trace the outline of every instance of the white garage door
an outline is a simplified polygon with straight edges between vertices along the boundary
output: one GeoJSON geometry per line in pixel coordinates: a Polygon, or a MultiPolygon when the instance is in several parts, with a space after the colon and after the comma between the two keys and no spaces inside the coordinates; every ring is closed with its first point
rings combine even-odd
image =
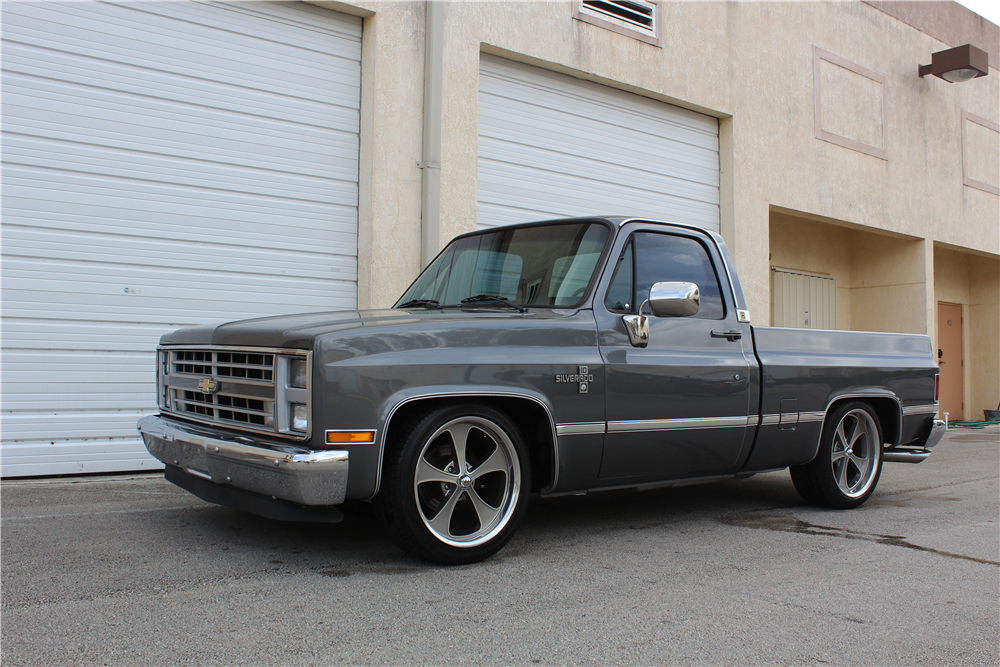
{"type": "Polygon", "coordinates": [[[619,215],[642,216],[697,225],[719,231],[719,153],[718,122],[715,118],[619,90],[483,54],[480,71],[479,112],[478,217],[480,227],[565,216],[586,215],[619,215]]]}
{"type": "Polygon", "coordinates": [[[154,412],[154,354],[159,335],[180,326],[273,314],[356,307],[358,175],[361,21],[305,4],[168,2],[116,4],[92,2],[9,2],[3,2],[2,475],[13,476],[140,470],[161,467],[146,454],[134,427],[139,416],[154,412]]]}

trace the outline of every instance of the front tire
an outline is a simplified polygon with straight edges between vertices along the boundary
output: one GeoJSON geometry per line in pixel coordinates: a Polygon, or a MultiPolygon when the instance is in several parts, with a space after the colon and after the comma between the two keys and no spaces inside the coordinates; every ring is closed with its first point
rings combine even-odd
{"type": "Polygon", "coordinates": [[[796,489],[805,500],[813,504],[834,509],[851,509],[864,503],[874,491],[880,476],[882,464],[882,434],[878,419],[870,406],[861,402],[850,402],[840,406],[829,415],[824,425],[819,450],[812,462],[790,468],[791,477],[796,489]]]}
{"type": "Polygon", "coordinates": [[[411,555],[440,564],[462,564],[480,561],[499,551],[512,537],[526,509],[531,482],[529,456],[519,429],[502,413],[486,405],[466,404],[440,408],[408,422],[387,451],[381,489],[375,500],[375,508],[395,544],[411,555]]]}

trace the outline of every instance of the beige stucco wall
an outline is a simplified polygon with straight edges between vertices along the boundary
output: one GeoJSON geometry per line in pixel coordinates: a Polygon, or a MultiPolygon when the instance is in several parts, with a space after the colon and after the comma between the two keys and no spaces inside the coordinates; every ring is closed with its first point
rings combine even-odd
{"type": "Polygon", "coordinates": [[[983,419],[983,409],[1000,410],[1000,322],[1000,260],[978,256],[972,258],[970,269],[970,290],[968,312],[968,321],[970,356],[975,362],[970,369],[969,386],[967,405],[972,406],[972,419],[983,419]]]}
{"type": "MultiPolygon", "coordinates": [[[[836,280],[837,328],[843,330],[851,330],[851,273],[850,232],[846,228],[808,221],[781,213],[773,212],[770,219],[769,231],[770,245],[770,266],[828,275],[836,280]]],[[[768,324],[774,321],[770,319],[762,323],[768,324]]]]}
{"type": "MultiPolygon", "coordinates": [[[[732,251],[755,322],[770,322],[770,266],[828,273],[838,278],[838,327],[935,334],[935,307],[954,288],[969,292],[958,300],[969,308],[968,351],[983,362],[966,382],[976,404],[994,402],[1000,382],[1000,319],[995,267],[1000,250],[1000,196],[963,184],[962,111],[996,122],[1000,119],[1000,73],[992,66],[989,76],[960,85],[917,75],[917,65],[929,63],[931,53],[951,46],[863,2],[662,2],[663,49],[574,19],[572,2],[448,2],[445,9],[440,243],[476,227],[478,83],[480,53],[490,52],[705,112],[720,119],[721,229],[732,251]],[[977,258],[961,282],[942,277],[951,270],[935,251],[935,243],[962,250],[977,258]],[[820,128],[877,145],[885,159],[817,138],[816,98],[824,113],[820,128]],[[821,52],[833,59],[820,62],[821,94],[817,95],[813,69],[821,52]]],[[[389,306],[420,269],[420,173],[424,52],[424,3],[373,0],[345,3],[317,0],[315,4],[364,15],[359,276],[359,306],[389,306]]],[[[1000,178],[1000,143],[971,145],[969,168],[982,179],[1000,178]]]]}
{"type": "Polygon", "coordinates": [[[917,333],[928,333],[924,310],[926,286],[924,278],[924,244],[922,240],[875,233],[794,216],[784,212],[772,211],[769,228],[771,266],[825,274],[837,280],[837,328],[847,330],[917,333]]]}
{"type": "MultiPolygon", "coordinates": [[[[916,76],[916,67],[946,45],[864,3],[750,3],[696,2],[662,3],[663,49],[573,19],[571,2],[452,2],[446,6],[444,52],[444,105],[441,175],[441,242],[475,227],[479,53],[489,51],[701,110],[722,118],[724,188],[723,233],[731,247],[752,310],[765,322],[769,308],[769,207],[774,206],[997,254],[997,196],[962,185],[961,110],[990,119],[1000,118],[1000,78],[997,74],[962,85],[916,76]],[[886,76],[886,161],[815,137],[813,69],[814,46],[886,76]]],[[[420,261],[414,226],[419,217],[419,159],[423,64],[423,3],[368,2],[348,3],[371,12],[364,35],[367,140],[373,148],[370,158],[362,151],[363,179],[371,179],[362,196],[363,257],[371,264],[359,287],[361,305],[387,306],[413,276],[420,261]]],[[[871,96],[870,83],[859,83],[861,100],[871,96]]],[[[338,8],[343,4],[316,2],[338,8]]]]}

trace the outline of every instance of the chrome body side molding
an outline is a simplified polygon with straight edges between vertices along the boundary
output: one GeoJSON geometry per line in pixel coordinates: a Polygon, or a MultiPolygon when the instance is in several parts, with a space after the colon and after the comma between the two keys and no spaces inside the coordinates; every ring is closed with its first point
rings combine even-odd
{"type": "Polygon", "coordinates": [[[625,432],[685,430],[707,428],[727,428],[756,426],[759,421],[758,415],[745,416],[681,419],[613,421],[609,422],[585,422],[560,424],[556,425],[556,431],[559,436],[584,435],[625,432]]]}
{"type": "Polygon", "coordinates": [[[578,423],[556,424],[556,432],[559,436],[582,435],[604,434],[606,432],[607,422],[582,422],[578,423]]]}
{"type": "Polygon", "coordinates": [[[826,411],[817,411],[813,412],[802,412],[798,413],[798,423],[822,422],[825,421],[826,411]]]}
{"type": "Polygon", "coordinates": [[[919,405],[907,406],[903,408],[903,416],[907,416],[929,414],[937,414],[939,408],[938,404],[925,404],[919,405]]]}
{"type": "Polygon", "coordinates": [[[607,429],[608,433],[617,432],[648,431],[663,431],[712,428],[733,428],[740,427],[744,428],[751,425],[756,425],[758,417],[754,416],[741,416],[683,419],[650,420],[608,421],[607,429]]]}

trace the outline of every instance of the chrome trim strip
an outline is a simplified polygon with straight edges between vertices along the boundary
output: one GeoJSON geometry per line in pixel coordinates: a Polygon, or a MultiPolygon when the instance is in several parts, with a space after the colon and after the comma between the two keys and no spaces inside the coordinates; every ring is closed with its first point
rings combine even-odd
{"type": "Polygon", "coordinates": [[[756,421],[756,417],[739,416],[723,417],[684,419],[649,420],[609,421],[607,427],[608,433],[642,431],[656,431],[679,430],[706,428],[723,428],[746,427],[756,421]]]}
{"type": "Polygon", "coordinates": [[[309,450],[303,447],[257,442],[245,437],[226,438],[198,426],[178,423],[156,416],[147,416],[139,420],[137,427],[150,454],[167,465],[174,465],[189,473],[221,485],[230,485],[240,489],[305,505],[333,505],[345,502],[348,476],[348,452],[340,450],[309,450]]]}
{"type": "Polygon", "coordinates": [[[767,415],[764,415],[761,420],[761,426],[775,425],[780,423],[780,414],[771,414],[767,415]]]}
{"type": "Polygon", "coordinates": [[[580,435],[605,434],[607,426],[606,422],[587,422],[585,423],[569,423],[556,425],[556,432],[558,436],[580,435]]]}
{"type": "Polygon", "coordinates": [[[423,394],[407,398],[394,405],[386,418],[383,428],[379,429],[382,435],[379,439],[378,467],[376,472],[375,489],[367,501],[376,496],[380,488],[385,448],[385,440],[389,425],[393,417],[400,407],[412,401],[433,398],[446,398],[451,397],[460,398],[476,396],[499,397],[497,396],[528,399],[538,404],[546,412],[551,430],[553,453],[553,479],[551,484],[539,492],[543,495],[557,486],[559,474],[559,458],[558,437],[553,416],[547,405],[537,397],[524,393],[496,390],[497,391],[441,392],[423,394]]]}
{"type": "Polygon", "coordinates": [[[825,421],[825,411],[817,411],[813,412],[802,412],[798,413],[798,419],[799,423],[821,422],[825,421]]]}
{"type": "Polygon", "coordinates": [[[921,405],[908,406],[903,408],[903,415],[906,416],[928,414],[937,414],[939,408],[937,404],[923,404],[921,405]]]}
{"type": "MultiPolygon", "coordinates": [[[[744,320],[739,317],[741,306],[736,294],[731,272],[719,242],[722,238],[716,233],[698,226],[681,223],[641,218],[628,218],[619,223],[619,229],[628,223],[633,222],[649,222],[647,223],[670,225],[685,229],[692,230],[703,233],[709,236],[715,246],[725,271],[729,284],[734,306],[738,314],[738,320],[742,322],[744,320]]],[[[747,322],[749,322],[749,312],[743,309],[742,312],[747,314],[747,322]]]]}

